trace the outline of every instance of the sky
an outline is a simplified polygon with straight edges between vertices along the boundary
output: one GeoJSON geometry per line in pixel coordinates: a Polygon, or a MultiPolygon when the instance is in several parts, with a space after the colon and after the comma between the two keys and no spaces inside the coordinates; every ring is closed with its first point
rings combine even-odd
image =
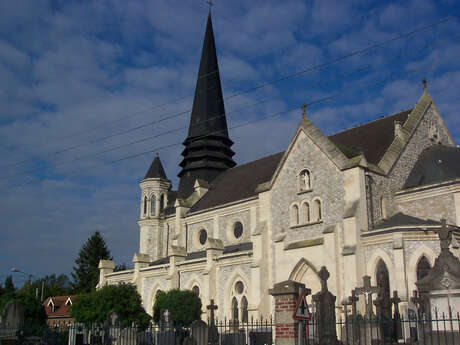
{"type": "MultiPolygon", "coordinates": [[[[15,268],[37,277],[53,273],[70,274],[79,250],[95,230],[101,232],[117,264],[132,265],[132,257],[139,247],[138,219],[140,202],[139,184],[157,151],[173,187],[177,188],[180,159],[191,109],[208,9],[205,0],[120,0],[74,1],[17,0],[0,2],[0,258],[0,282],[15,268]]],[[[460,7],[459,1],[411,0],[401,1],[285,0],[215,1],[211,9],[230,137],[234,141],[235,161],[240,164],[286,149],[301,119],[300,104],[307,103],[307,115],[327,135],[415,106],[423,91],[422,78],[427,77],[429,91],[456,143],[460,143],[460,123],[458,119],[460,80],[460,7]]],[[[27,276],[16,272],[14,281],[20,285],[27,276]]]]}

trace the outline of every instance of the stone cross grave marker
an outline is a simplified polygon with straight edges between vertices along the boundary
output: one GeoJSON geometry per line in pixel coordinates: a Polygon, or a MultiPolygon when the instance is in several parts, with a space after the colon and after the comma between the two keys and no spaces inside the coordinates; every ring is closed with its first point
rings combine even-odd
{"type": "Polygon", "coordinates": [[[351,296],[348,297],[348,302],[352,307],[352,317],[355,318],[357,317],[357,302],[359,299],[356,295],[356,291],[354,290],[351,291],[351,296]]]}
{"type": "Polygon", "coordinates": [[[206,306],[207,310],[210,310],[210,323],[208,329],[208,338],[209,344],[214,344],[218,342],[219,336],[218,330],[215,324],[215,316],[214,312],[218,309],[218,306],[214,304],[214,300],[212,299],[211,298],[210,303],[207,307],[206,306]]]}
{"type": "Polygon", "coordinates": [[[425,298],[418,295],[418,291],[414,289],[413,293],[413,297],[411,297],[411,302],[415,304],[417,308],[417,313],[419,321],[420,320],[424,312],[424,308],[425,298]]]}
{"type": "Polygon", "coordinates": [[[402,336],[402,330],[401,319],[399,309],[399,304],[401,301],[396,290],[393,291],[393,296],[390,300],[394,307],[393,321],[394,325],[393,333],[396,339],[400,339],[402,336]]]}
{"type": "Polygon", "coordinates": [[[367,276],[363,276],[363,287],[360,287],[356,288],[356,293],[359,295],[363,295],[365,296],[365,300],[366,310],[365,316],[369,318],[373,315],[372,298],[372,294],[377,293],[379,292],[379,288],[376,286],[371,286],[371,277],[366,275],[367,276]]]}

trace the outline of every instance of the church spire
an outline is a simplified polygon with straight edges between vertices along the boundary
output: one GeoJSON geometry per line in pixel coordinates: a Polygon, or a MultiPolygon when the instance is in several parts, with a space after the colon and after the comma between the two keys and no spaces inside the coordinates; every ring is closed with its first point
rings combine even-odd
{"type": "Polygon", "coordinates": [[[231,149],[233,142],[229,139],[218,64],[211,17],[209,12],[202,52],[188,134],[184,144],[185,148],[182,153],[184,157],[180,165],[182,169],[179,174],[180,180],[178,198],[186,198],[193,192],[195,180],[199,179],[210,182],[221,172],[236,165],[232,158],[234,153],[231,149]]]}

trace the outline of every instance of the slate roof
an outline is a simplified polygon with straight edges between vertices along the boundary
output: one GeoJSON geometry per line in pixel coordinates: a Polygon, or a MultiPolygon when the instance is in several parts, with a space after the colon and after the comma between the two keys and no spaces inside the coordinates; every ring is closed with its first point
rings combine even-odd
{"type": "Polygon", "coordinates": [[[215,180],[211,182],[211,188],[189,211],[194,212],[236,201],[252,197],[256,195],[256,189],[259,184],[270,181],[274,172],[280,161],[284,152],[282,152],[259,159],[227,170],[220,174],[215,180]]]}
{"type": "Polygon", "coordinates": [[[425,220],[405,214],[401,212],[399,212],[387,219],[379,223],[375,228],[375,230],[385,229],[393,227],[402,226],[412,226],[416,227],[421,226],[425,226],[440,225],[441,223],[437,221],[429,219],[425,220]]]}
{"type": "Polygon", "coordinates": [[[144,179],[153,178],[160,178],[167,179],[166,174],[163,167],[158,154],[156,152],[154,159],[151,164],[151,165],[144,178],[144,179]]]}
{"type": "Polygon", "coordinates": [[[52,296],[47,298],[42,304],[46,315],[47,319],[58,318],[70,317],[70,308],[71,304],[65,305],[66,301],[70,298],[71,302],[74,303],[77,296],[72,295],[70,296],[52,296]],[[50,299],[54,305],[54,310],[51,304],[48,306],[50,299]]]}
{"type": "Polygon", "coordinates": [[[348,158],[354,157],[362,152],[369,163],[377,164],[393,141],[395,136],[394,129],[394,121],[400,121],[402,125],[407,119],[412,109],[404,111],[369,122],[364,124],[332,135],[328,137],[348,158]]]}
{"type": "Polygon", "coordinates": [[[437,183],[456,178],[460,178],[460,148],[456,147],[440,145],[435,145],[425,149],[421,154],[419,158],[404,184],[403,189],[417,187],[437,183]]]}

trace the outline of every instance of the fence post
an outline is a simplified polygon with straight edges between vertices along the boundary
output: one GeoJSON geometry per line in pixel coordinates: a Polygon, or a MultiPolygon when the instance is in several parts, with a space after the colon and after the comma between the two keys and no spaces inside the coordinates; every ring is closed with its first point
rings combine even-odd
{"type": "Polygon", "coordinates": [[[269,293],[275,298],[275,312],[274,316],[275,328],[275,345],[296,345],[298,334],[298,322],[293,319],[294,311],[299,294],[299,288],[305,288],[304,284],[288,280],[287,281],[281,282],[274,285],[273,289],[269,289],[269,293]]]}

